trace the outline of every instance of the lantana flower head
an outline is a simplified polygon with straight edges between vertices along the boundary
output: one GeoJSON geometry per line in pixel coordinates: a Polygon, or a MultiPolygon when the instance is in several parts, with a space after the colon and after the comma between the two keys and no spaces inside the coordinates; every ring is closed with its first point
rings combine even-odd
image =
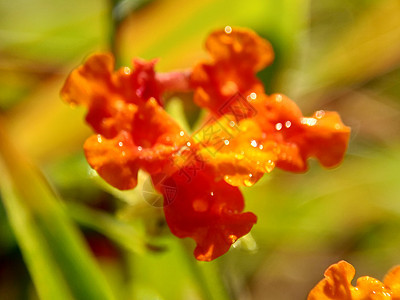
{"type": "Polygon", "coordinates": [[[108,183],[119,189],[131,189],[137,185],[137,173],[140,168],[150,174],[155,187],[164,197],[164,211],[167,223],[172,233],[181,238],[192,237],[197,244],[195,255],[197,259],[209,261],[225,253],[236,240],[249,232],[256,221],[256,215],[244,211],[244,200],[238,186],[251,186],[276,166],[289,171],[300,172],[307,170],[307,158],[312,157],[317,158],[323,166],[332,167],[340,163],[346,150],[350,131],[335,112],[319,111],[310,117],[304,117],[294,102],[282,94],[267,95],[260,80],[256,76],[257,72],[271,63],[274,56],[271,45],[251,30],[227,27],[223,30],[212,32],[205,43],[212,59],[200,62],[188,71],[177,71],[161,74],[154,71],[156,60],[148,61],[134,59],[133,68],[125,67],[115,71],[112,54],[93,54],[85,63],[70,74],[61,92],[62,97],[69,103],[84,105],[88,108],[86,120],[96,133],[85,142],[84,149],[88,162],[108,183]],[[165,91],[193,91],[195,103],[208,110],[209,114],[201,128],[189,136],[163,108],[163,95],[165,91]],[[168,182],[176,186],[176,192],[172,198],[168,182]]]}

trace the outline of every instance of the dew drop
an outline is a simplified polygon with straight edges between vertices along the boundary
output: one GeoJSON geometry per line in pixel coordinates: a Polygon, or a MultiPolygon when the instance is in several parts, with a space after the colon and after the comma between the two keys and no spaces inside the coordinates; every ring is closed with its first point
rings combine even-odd
{"type": "Polygon", "coordinates": [[[180,131],[180,136],[184,136],[184,131],[180,131]]]}
{"type": "Polygon", "coordinates": [[[317,123],[317,119],[313,118],[302,118],[301,123],[305,125],[312,126],[313,126],[317,123]]]}
{"type": "Polygon", "coordinates": [[[259,147],[260,151],[261,150],[263,149],[263,145],[260,144],[259,147]]]}
{"type": "Polygon", "coordinates": [[[254,184],[253,183],[251,180],[247,179],[245,179],[244,182],[245,186],[250,187],[254,184]]]}
{"type": "Polygon", "coordinates": [[[123,146],[123,142],[119,142],[118,144],[121,148],[123,146]]]}
{"type": "Polygon", "coordinates": [[[131,73],[131,69],[128,67],[124,67],[123,72],[127,75],[129,75],[131,73]]]}
{"type": "Polygon", "coordinates": [[[317,119],[321,119],[323,116],[324,118],[325,112],[324,110],[320,110],[316,112],[315,115],[317,119]]]}
{"type": "Polygon", "coordinates": [[[257,94],[253,92],[250,94],[250,98],[254,100],[257,98],[257,94]]]}
{"type": "Polygon", "coordinates": [[[233,127],[235,126],[235,122],[234,121],[230,121],[229,124],[232,128],[233,127]]]}
{"type": "Polygon", "coordinates": [[[277,123],[275,126],[276,130],[278,130],[278,131],[282,129],[283,126],[282,123],[277,123]]]}
{"type": "Polygon", "coordinates": [[[98,136],[97,134],[97,139],[98,143],[102,143],[102,138],[100,134],[98,136]]]}
{"type": "Polygon", "coordinates": [[[256,140],[252,140],[251,142],[251,146],[253,147],[257,147],[257,145],[258,145],[256,140]]]}
{"type": "Polygon", "coordinates": [[[214,192],[209,193],[212,195],[210,196],[214,196],[214,192]]]}
{"type": "Polygon", "coordinates": [[[272,160],[268,160],[265,167],[266,172],[269,173],[274,169],[275,165],[275,164],[272,160]]]}
{"type": "Polygon", "coordinates": [[[291,121],[286,121],[285,123],[285,127],[288,128],[292,127],[291,126],[291,121]]]}
{"type": "Polygon", "coordinates": [[[227,34],[229,34],[233,31],[232,30],[231,26],[226,26],[224,30],[227,34]]]}
{"type": "Polygon", "coordinates": [[[237,241],[238,237],[235,235],[231,234],[230,236],[229,234],[229,240],[233,243],[235,243],[237,241]]]}
{"type": "Polygon", "coordinates": [[[224,140],[224,144],[227,145],[229,145],[229,140],[224,140]]]}
{"type": "Polygon", "coordinates": [[[138,146],[137,149],[138,151],[142,151],[142,147],[140,146],[138,146]]]}
{"type": "Polygon", "coordinates": [[[227,175],[225,175],[224,178],[225,181],[230,184],[232,183],[232,179],[227,175]]]}
{"type": "Polygon", "coordinates": [[[278,96],[277,94],[275,98],[276,102],[281,102],[282,100],[282,95],[279,94],[278,96]]]}
{"type": "Polygon", "coordinates": [[[189,147],[192,145],[190,144],[192,143],[188,142],[185,144],[189,147]]]}

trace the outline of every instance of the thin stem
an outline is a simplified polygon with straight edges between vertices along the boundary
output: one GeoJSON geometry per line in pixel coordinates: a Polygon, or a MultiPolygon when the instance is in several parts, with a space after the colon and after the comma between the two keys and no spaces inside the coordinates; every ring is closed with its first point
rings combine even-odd
{"type": "Polygon", "coordinates": [[[193,276],[197,283],[201,293],[202,293],[203,299],[217,300],[227,300],[231,299],[225,287],[224,283],[221,279],[220,273],[217,267],[216,262],[199,262],[195,260],[192,253],[189,252],[183,241],[180,242],[182,250],[185,254],[186,261],[189,268],[193,276]]]}

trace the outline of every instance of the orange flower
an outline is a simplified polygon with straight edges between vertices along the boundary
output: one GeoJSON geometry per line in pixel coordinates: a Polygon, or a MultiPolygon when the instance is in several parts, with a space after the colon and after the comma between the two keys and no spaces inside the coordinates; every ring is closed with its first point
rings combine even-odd
{"type": "Polygon", "coordinates": [[[245,98],[250,97],[251,92],[258,94],[264,92],[262,83],[256,78],[255,73],[272,63],[274,56],[272,48],[268,41],[261,38],[251,30],[238,28],[233,29],[227,26],[225,30],[221,30],[211,33],[206,42],[206,47],[212,58],[210,62],[203,62],[196,65],[193,70],[191,77],[191,84],[195,90],[194,100],[198,105],[209,109],[213,114],[218,115],[225,114],[224,110],[229,100],[235,95],[240,94],[245,98]]]}
{"type": "Polygon", "coordinates": [[[400,300],[400,266],[398,266],[389,271],[385,278],[383,283],[378,280],[368,276],[361,277],[358,279],[355,288],[351,283],[355,274],[355,270],[352,265],[344,261],[340,261],[339,263],[331,265],[325,272],[325,279],[321,280],[311,291],[307,299],[310,300],[366,300],[400,300]]]}
{"type": "Polygon", "coordinates": [[[137,183],[137,173],[140,167],[150,173],[160,172],[169,162],[169,157],[187,142],[188,137],[175,121],[167,114],[159,104],[161,100],[160,89],[153,70],[155,61],[147,62],[136,60],[134,71],[126,67],[114,72],[114,60],[110,54],[93,54],[85,63],[70,74],[61,92],[62,97],[69,103],[86,105],[88,109],[86,120],[98,134],[91,137],[87,140],[84,147],[86,156],[89,163],[106,181],[115,187],[122,190],[134,188],[137,183]]]}
{"type": "Polygon", "coordinates": [[[163,194],[165,216],[172,233],[181,238],[190,237],[196,241],[195,257],[199,260],[209,261],[225,253],[238,238],[248,233],[256,221],[256,216],[249,212],[243,212],[244,204],[243,196],[237,186],[243,185],[250,186],[276,166],[294,172],[306,171],[308,157],[316,157],[324,167],[333,167],[341,161],[346,150],[350,131],[341,121],[337,113],[319,111],[309,118],[304,117],[295,103],[282,94],[266,96],[262,83],[256,78],[256,72],[273,62],[273,53],[270,44],[250,30],[226,27],[224,31],[216,31],[207,38],[206,47],[212,57],[212,61],[199,63],[192,71],[182,71],[158,74],[154,70],[156,59],[148,62],[136,58],[133,69],[124,67],[114,72],[114,60],[111,54],[93,54],[85,63],[70,74],[61,92],[61,96],[69,103],[87,106],[88,110],[86,120],[96,133],[87,139],[84,146],[85,154],[90,165],[109,183],[119,189],[130,189],[136,187],[138,170],[142,169],[150,174],[156,189],[163,194]],[[162,107],[162,96],[165,91],[189,91],[194,89],[194,102],[210,110],[211,118],[191,136],[187,135],[162,107]]]}

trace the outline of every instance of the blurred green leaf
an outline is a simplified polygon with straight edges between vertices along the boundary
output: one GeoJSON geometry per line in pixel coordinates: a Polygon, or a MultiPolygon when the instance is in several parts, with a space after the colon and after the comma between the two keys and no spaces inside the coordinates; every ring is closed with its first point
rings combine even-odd
{"type": "Polygon", "coordinates": [[[301,92],[306,93],[316,89],[326,89],[341,86],[350,86],[362,83],[394,69],[400,65],[400,2],[396,0],[383,0],[377,1],[360,15],[359,15],[350,28],[345,28],[337,34],[332,42],[324,44],[324,46],[312,62],[304,76],[305,80],[301,92]]]}
{"type": "Polygon", "coordinates": [[[127,250],[141,254],[145,253],[147,249],[147,241],[143,232],[138,230],[132,225],[123,222],[115,218],[115,217],[102,212],[91,209],[83,205],[75,203],[67,203],[67,210],[72,219],[84,226],[97,231],[127,250]]]}
{"type": "Polygon", "coordinates": [[[2,142],[0,149],[1,158],[0,163],[1,191],[7,214],[18,241],[40,297],[46,299],[114,299],[109,288],[98,267],[91,256],[82,238],[73,224],[67,216],[61,204],[39,172],[22,157],[17,152],[13,147],[2,128],[0,128],[0,135],[2,142]]]}

